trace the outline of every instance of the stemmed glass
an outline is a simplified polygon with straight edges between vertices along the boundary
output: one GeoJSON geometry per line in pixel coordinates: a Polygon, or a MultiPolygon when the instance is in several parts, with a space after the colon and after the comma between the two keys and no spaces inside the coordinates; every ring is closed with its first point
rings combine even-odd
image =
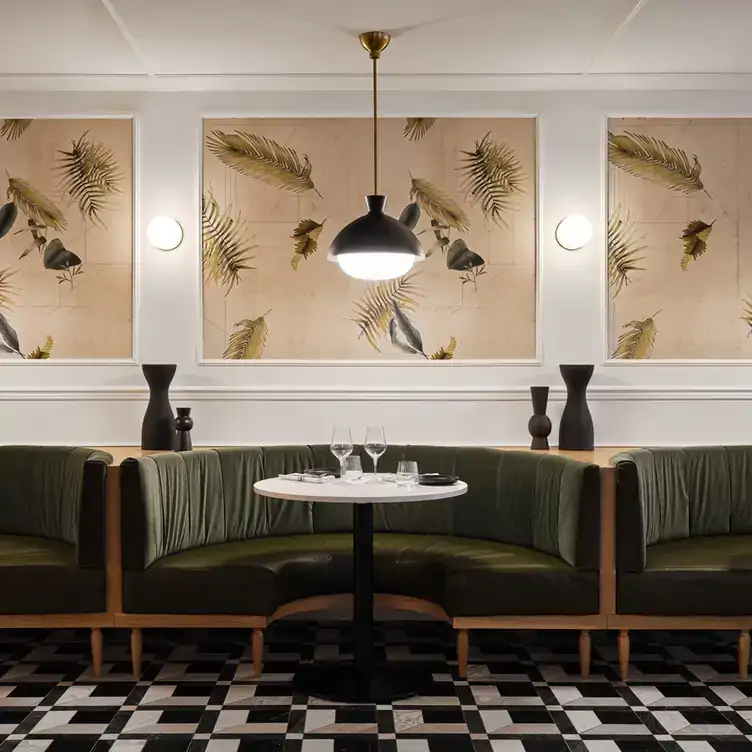
{"type": "Polygon", "coordinates": [[[336,427],[333,431],[330,446],[331,453],[340,461],[340,478],[343,482],[345,478],[345,458],[349,456],[353,450],[353,446],[350,429],[343,427],[336,427]]]}
{"type": "Polygon", "coordinates": [[[387,447],[384,430],[383,426],[367,426],[364,446],[366,451],[373,460],[374,476],[374,481],[378,481],[377,465],[379,457],[385,453],[387,447]]]}

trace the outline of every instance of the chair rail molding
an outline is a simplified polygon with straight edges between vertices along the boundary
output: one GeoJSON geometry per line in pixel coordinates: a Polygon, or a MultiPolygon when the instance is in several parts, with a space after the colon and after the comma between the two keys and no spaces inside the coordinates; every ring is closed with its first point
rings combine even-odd
{"type": "MultiPolygon", "coordinates": [[[[448,387],[434,386],[387,387],[380,388],[349,386],[335,387],[217,386],[177,386],[170,390],[171,400],[188,400],[196,402],[228,401],[331,402],[389,401],[416,402],[432,401],[469,402],[530,402],[530,392],[527,386],[448,387]]],[[[752,387],[593,386],[588,389],[588,400],[592,402],[711,401],[752,401],[752,387]]],[[[113,387],[90,386],[73,386],[53,389],[43,387],[24,388],[18,387],[0,387],[0,402],[55,402],[148,401],[148,388],[139,386],[113,387]]],[[[555,386],[550,389],[549,402],[560,403],[566,400],[566,388],[555,386]]]]}

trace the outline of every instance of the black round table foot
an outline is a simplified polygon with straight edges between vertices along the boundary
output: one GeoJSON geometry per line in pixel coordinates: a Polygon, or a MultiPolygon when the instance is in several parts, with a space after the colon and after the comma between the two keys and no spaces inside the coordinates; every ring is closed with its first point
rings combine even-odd
{"type": "Polygon", "coordinates": [[[407,667],[386,666],[374,667],[366,677],[351,664],[317,664],[300,666],[295,673],[294,689],[298,693],[330,701],[352,703],[384,704],[429,692],[433,681],[432,673],[422,668],[413,666],[407,667]]]}

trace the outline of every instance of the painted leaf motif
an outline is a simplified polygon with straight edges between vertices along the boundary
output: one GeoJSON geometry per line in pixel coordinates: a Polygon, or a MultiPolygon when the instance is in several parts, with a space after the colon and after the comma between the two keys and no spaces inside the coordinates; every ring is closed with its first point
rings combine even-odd
{"type": "Polygon", "coordinates": [[[608,133],[608,157],[611,164],[629,174],[686,194],[704,190],[704,186],[700,178],[701,166],[696,155],[691,158],[681,149],[669,146],[666,142],[646,135],[626,132],[622,134],[608,133]]]}
{"type": "Polygon", "coordinates": [[[391,318],[388,325],[388,332],[390,339],[392,345],[403,352],[410,354],[415,354],[414,349],[401,340],[400,337],[397,323],[395,319],[391,318]]]}
{"type": "Polygon", "coordinates": [[[612,359],[650,359],[654,347],[657,330],[655,319],[659,311],[644,320],[633,320],[622,326],[626,331],[620,335],[612,359]]]}
{"type": "Polygon", "coordinates": [[[292,268],[296,270],[300,261],[308,258],[315,253],[318,247],[318,239],[322,231],[326,219],[319,223],[312,219],[304,219],[299,222],[291,237],[295,242],[295,248],[291,263],[292,268]]]}
{"type": "Polygon", "coordinates": [[[36,348],[29,353],[26,358],[31,360],[40,359],[40,360],[49,359],[54,345],[54,339],[49,335],[47,334],[45,344],[36,348]]]}
{"type": "Polygon", "coordinates": [[[647,248],[635,239],[636,225],[631,220],[628,214],[622,218],[620,205],[610,215],[608,225],[607,242],[609,285],[614,299],[631,280],[630,272],[645,270],[637,264],[645,258],[639,254],[647,248]]]}
{"type": "Polygon", "coordinates": [[[365,337],[368,342],[375,350],[380,351],[377,342],[378,338],[387,333],[390,321],[393,317],[393,307],[395,303],[403,310],[414,310],[418,307],[416,299],[420,294],[414,282],[417,271],[413,270],[402,277],[373,284],[368,287],[360,300],[354,304],[352,320],[360,329],[359,337],[365,337]]]}
{"type": "Polygon", "coordinates": [[[3,351],[20,355],[19,342],[18,336],[16,331],[10,324],[7,318],[0,312],[0,336],[3,340],[3,344],[0,347],[3,351]]]}
{"type": "Polygon", "coordinates": [[[265,314],[255,319],[245,319],[235,324],[236,331],[231,334],[227,348],[223,355],[223,359],[261,359],[267,341],[268,327],[265,318],[271,311],[267,311],[265,314]]]}
{"type": "Polygon", "coordinates": [[[415,201],[405,206],[399,217],[399,221],[413,231],[420,220],[421,212],[420,207],[415,201]]]}
{"type": "Polygon", "coordinates": [[[512,208],[514,196],[522,193],[525,176],[522,166],[513,149],[503,142],[497,142],[488,131],[481,141],[476,141],[474,151],[462,151],[461,166],[457,168],[463,175],[463,188],[471,198],[473,205],[478,204],[486,218],[498,224],[505,224],[504,215],[512,208]]]}
{"type": "Polygon", "coordinates": [[[207,190],[202,198],[202,221],[203,265],[204,277],[207,282],[217,282],[226,288],[226,296],[240,280],[242,271],[254,269],[248,264],[253,258],[251,252],[258,247],[246,238],[246,221],[242,219],[240,212],[234,213],[231,204],[223,213],[211,190],[207,190]]]}
{"type": "Polygon", "coordinates": [[[0,308],[8,310],[13,306],[20,291],[17,285],[13,284],[13,278],[16,273],[15,269],[9,267],[0,270],[0,308]]]}
{"type": "Polygon", "coordinates": [[[18,211],[14,203],[10,202],[3,205],[0,209],[0,239],[9,233],[12,228],[18,214],[18,211]]]}
{"type": "Polygon", "coordinates": [[[43,256],[43,264],[45,269],[56,270],[60,271],[79,266],[82,262],[78,256],[65,248],[61,240],[55,237],[46,247],[43,256]]]}
{"type": "Polygon", "coordinates": [[[86,131],[79,139],[72,142],[70,150],[57,150],[58,156],[55,170],[59,176],[61,189],[72,203],[76,203],[82,216],[100,227],[104,226],[101,215],[105,210],[109,199],[114,195],[121,193],[120,185],[123,177],[114,154],[105,144],[90,137],[86,131]]]}
{"type": "Polygon", "coordinates": [[[412,184],[410,196],[428,216],[443,225],[466,232],[470,226],[469,220],[463,209],[455,201],[429,181],[422,178],[412,178],[412,184]]]}
{"type": "Polygon", "coordinates": [[[433,353],[430,357],[431,360],[445,360],[454,359],[454,355],[457,344],[456,337],[451,336],[448,344],[446,347],[442,347],[437,351],[433,353]]]}
{"type": "Polygon", "coordinates": [[[276,141],[261,136],[236,131],[231,135],[215,129],[206,140],[207,149],[224,164],[240,173],[260,180],[272,186],[296,193],[302,193],[312,190],[316,191],[311,175],[312,167],[307,155],[303,155],[303,163],[294,149],[280,145],[276,141]]]}
{"type": "Polygon", "coordinates": [[[0,137],[4,138],[9,141],[12,141],[20,138],[31,125],[33,121],[32,119],[4,119],[1,127],[0,125],[0,137]]]}
{"type": "Polygon", "coordinates": [[[66,229],[67,223],[61,210],[49,199],[27,182],[21,179],[9,177],[8,181],[7,198],[15,204],[18,210],[24,213],[26,217],[41,226],[50,228],[60,232],[66,229]]]}
{"type": "Polygon", "coordinates": [[[748,325],[749,329],[747,336],[748,338],[752,333],[752,297],[748,293],[742,300],[742,315],[739,317],[748,325]]]}
{"type": "Polygon", "coordinates": [[[406,118],[406,122],[403,133],[406,138],[412,141],[417,141],[423,138],[434,125],[436,121],[436,118],[406,118]]]}
{"type": "Polygon", "coordinates": [[[445,252],[450,242],[450,238],[446,231],[449,229],[446,225],[443,225],[434,219],[431,219],[431,229],[436,239],[426,253],[426,258],[430,257],[434,251],[438,249],[445,252]]]}
{"type": "Polygon", "coordinates": [[[448,269],[455,271],[466,271],[481,266],[485,263],[482,257],[469,249],[463,239],[459,238],[453,241],[448,250],[446,256],[446,264],[448,269]]]}
{"type": "Polygon", "coordinates": [[[715,221],[707,224],[701,220],[693,220],[686,227],[681,236],[684,246],[684,252],[681,262],[681,266],[682,270],[686,271],[690,262],[697,259],[706,251],[708,238],[712,230],[713,225],[715,221]]]}
{"type": "Polygon", "coordinates": [[[392,321],[396,324],[395,328],[390,321],[390,336],[393,344],[408,352],[420,354],[427,358],[424,352],[421,334],[406,315],[395,302],[393,306],[394,317],[392,321]],[[406,347],[403,347],[396,335],[397,328],[404,338],[406,347]]]}

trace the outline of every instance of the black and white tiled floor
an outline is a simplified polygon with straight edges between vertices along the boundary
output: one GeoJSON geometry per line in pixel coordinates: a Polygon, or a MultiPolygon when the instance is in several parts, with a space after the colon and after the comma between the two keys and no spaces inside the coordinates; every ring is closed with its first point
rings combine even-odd
{"type": "Polygon", "coordinates": [[[247,631],[144,631],[144,674],[137,683],[130,677],[127,632],[105,632],[105,672],[101,682],[94,681],[88,664],[88,632],[75,630],[0,632],[0,752],[433,752],[752,752],[752,682],[741,682],[736,674],[735,635],[712,633],[634,633],[632,640],[632,674],[628,686],[617,679],[615,635],[594,634],[592,678],[583,682],[578,675],[577,633],[472,633],[470,680],[458,681],[453,633],[447,626],[422,623],[381,625],[374,653],[391,660],[431,667],[435,682],[429,695],[384,706],[340,706],[293,694],[291,680],[298,663],[315,658],[336,659],[352,648],[347,626],[279,623],[267,632],[265,672],[260,680],[254,680],[247,631]]]}

